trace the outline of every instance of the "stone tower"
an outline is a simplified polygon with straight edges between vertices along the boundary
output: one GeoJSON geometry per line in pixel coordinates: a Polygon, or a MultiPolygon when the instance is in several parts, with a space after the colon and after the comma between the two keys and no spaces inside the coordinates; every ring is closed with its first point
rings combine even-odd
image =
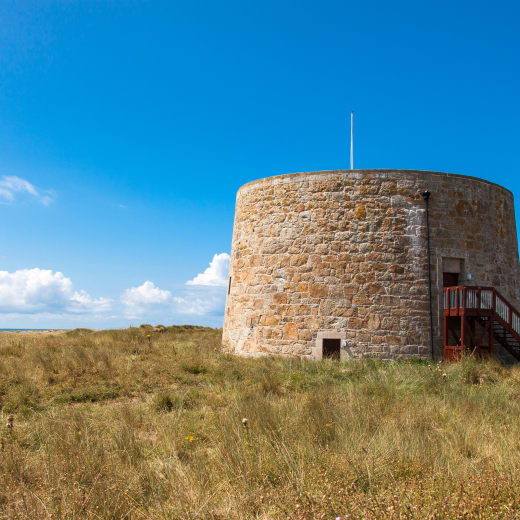
{"type": "Polygon", "coordinates": [[[351,170],[288,174],[253,181],[239,188],[237,197],[222,345],[226,351],[251,356],[268,354],[320,358],[337,344],[340,357],[431,357],[428,267],[430,263],[432,280],[433,338],[437,354],[442,347],[442,284],[484,285],[497,287],[513,304],[518,304],[518,252],[513,197],[507,189],[479,178],[444,173],[403,170],[351,170]],[[421,195],[425,190],[431,193],[429,204],[431,256],[427,254],[425,201],[421,195]]]}

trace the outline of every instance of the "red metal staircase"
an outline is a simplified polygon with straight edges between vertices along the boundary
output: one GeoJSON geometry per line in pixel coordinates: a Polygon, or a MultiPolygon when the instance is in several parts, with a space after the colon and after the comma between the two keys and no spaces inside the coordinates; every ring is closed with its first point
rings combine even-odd
{"type": "Polygon", "coordinates": [[[495,353],[494,346],[497,341],[510,355],[520,362],[520,313],[496,290],[492,287],[476,287],[454,286],[444,288],[444,360],[454,360],[461,356],[464,351],[470,351],[480,355],[490,355],[495,353]]]}

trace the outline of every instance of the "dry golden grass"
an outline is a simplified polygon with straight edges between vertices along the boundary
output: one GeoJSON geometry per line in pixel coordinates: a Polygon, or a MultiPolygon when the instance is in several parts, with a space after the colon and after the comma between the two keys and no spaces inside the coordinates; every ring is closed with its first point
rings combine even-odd
{"type": "Polygon", "coordinates": [[[0,457],[0,519],[237,519],[430,519],[463,518],[499,519],[520,518],[520,370],[468,359],[452,365],[405,362],[352,361],[346,364],[279,359],[240,359],[219,353],[220,330],[172,326],[162,333],[143,329],[98,332],[80,331],[51,336],[0,335],[0,457]],[[7,427],[9,414],[14,414],[13,427],[7,427]]]}

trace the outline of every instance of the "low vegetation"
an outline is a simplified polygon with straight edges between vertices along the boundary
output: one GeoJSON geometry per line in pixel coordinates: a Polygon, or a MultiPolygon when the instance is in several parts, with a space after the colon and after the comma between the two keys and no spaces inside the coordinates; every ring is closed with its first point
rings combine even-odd
{"type": "Polygon", "coordinates": [[[423,362],[383,362],[368,360],[343,363],[264,358],[247,360],[220,353],[220,330],[197,327],[147,327],[97,332],[84,329],[56,335],[0,335],[0,518],[5,519],[320,519],[436,519],[457,518],[508,519],[520,516],[520,370],[469,358],[455,364],[446,365],[423,362]]]}

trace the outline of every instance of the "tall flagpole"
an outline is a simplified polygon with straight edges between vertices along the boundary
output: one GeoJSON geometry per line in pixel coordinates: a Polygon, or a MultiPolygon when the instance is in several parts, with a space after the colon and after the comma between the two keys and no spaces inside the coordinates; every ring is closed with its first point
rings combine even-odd
{"type": "Polygon", "coordinates": [[[350,169],[352,170],[354,169],[353,162],[353,111],[351,111],[350,116],[351,129],[350,127],[351,132],[350,153],[350,169]]]}

